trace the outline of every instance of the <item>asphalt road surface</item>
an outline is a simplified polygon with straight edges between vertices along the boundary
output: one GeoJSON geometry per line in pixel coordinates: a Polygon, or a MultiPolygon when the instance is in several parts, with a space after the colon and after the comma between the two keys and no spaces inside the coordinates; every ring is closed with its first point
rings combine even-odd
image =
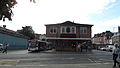
{"type": "Polygon", "coordinates": [[[112,68],[113,62],[112,57],[112,53],[110,52],[95,50],[94,50],[91,52],[82,52],[84,53],[76,52],[78,53],[74,52],[52,52],[52,51],[33,53],[28,53],[28,51],[26,50],[20,50],[16,51],[9,51],[8,54],[0,54],[0,68],[110,68],[110,67],[112,68]]]}

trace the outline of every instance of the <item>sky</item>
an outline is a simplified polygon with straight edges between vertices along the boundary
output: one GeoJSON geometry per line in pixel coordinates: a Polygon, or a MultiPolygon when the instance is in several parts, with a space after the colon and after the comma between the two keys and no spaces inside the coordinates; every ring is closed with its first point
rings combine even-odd
{"type": "Polygon", "coordinates": [[[6,21],[4,22],[0,21],[0,26],[5,25],[7,25],[6,29],[7,28],[13,30],[17,30],[22,29],[22,26],[32,26],[32,27],[35,32],[36,33],[40,34],[44,34],[46,33],[46,29],[45,24],[51,24],[62,23],[66,21],[74,21],[75,23],[86,24],[90,24],[95,25],[92,28],[92,37],[95,34],[104,32],[108,30],[112,32],[116,32],[117,31],[117,27],[120,26],[120,7],[120,0],[36,0],[37,3],[30,3],[30,1],[28,0],[17,0],[18,2],[18,3],[13,9],[14,14],[13,19],[12,21],[6,21]]]}

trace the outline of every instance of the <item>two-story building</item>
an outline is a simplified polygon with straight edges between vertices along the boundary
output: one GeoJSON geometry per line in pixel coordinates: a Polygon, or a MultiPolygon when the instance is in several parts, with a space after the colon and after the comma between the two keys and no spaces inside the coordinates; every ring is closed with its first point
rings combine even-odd
{"type": "Polygon", "coordinates": [[[66,21],[62,23],[52,24],[48,24],[44,25],[46,26],[46,37],[47,41],[52,42],[52,47],[53,47],[58,51],[74,51],[76,48],[78,44],[82,44],[86,42],[91,41],[91,34],[92,32],[91,27],[94,25],[87,24],[83,24],[75,23],[70,21],[66,21]]]}

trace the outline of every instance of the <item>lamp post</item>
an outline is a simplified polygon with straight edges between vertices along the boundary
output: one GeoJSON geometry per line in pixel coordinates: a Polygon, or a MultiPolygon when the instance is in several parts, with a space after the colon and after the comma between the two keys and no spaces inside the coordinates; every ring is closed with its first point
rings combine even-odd
{"type": "Polygon", "coordinates": [[[117,44],[120,45],[120,40],[119,33],[120,35],[119,25],[118,27],[113,27],[113,31],[114,35],[113,40],[114,38],[113,43],[113,44],[117,44]],[[118,31],[115,30],[115,28],[117,28],[118,31]],[[115,31],[116,31],[116,32],[115,33],[115,31]]]}
{"type": "Polygon", "coordinates": [[[116,29],[117,31],[118,27],[113,27],[113,33],[116,31],[117,33],[116,29]]]}
{"type": "Polygon", "coordinates": [[[118,43],[120,47],[120,26],[118,26],[118,34],[119,42],[118,43]]]}

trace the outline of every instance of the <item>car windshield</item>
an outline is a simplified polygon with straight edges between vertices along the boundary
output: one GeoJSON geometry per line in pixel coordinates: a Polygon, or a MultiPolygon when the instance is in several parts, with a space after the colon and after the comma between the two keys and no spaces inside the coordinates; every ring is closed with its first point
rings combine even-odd
{"type": "Polygon", "coordinates": [[[36,47],[37,46],[36,43],[30,43],[29,47],[36,47]]]}

